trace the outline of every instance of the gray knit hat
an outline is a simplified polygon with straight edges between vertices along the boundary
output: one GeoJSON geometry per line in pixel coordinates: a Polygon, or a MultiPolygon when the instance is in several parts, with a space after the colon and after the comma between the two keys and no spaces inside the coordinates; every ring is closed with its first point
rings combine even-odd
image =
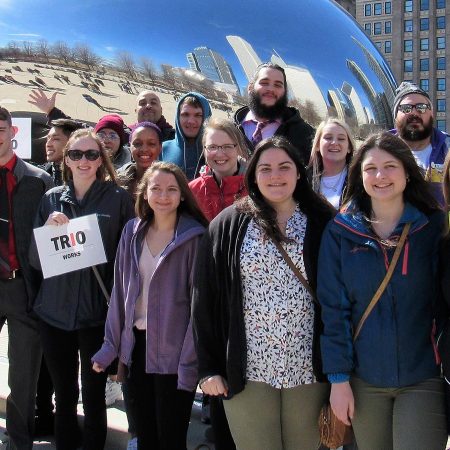
{"type": "Polygon", "coordinates": [[[396,95],[394,100],[393,111],[394,122],[398,111],[398,107],[402,99],[406,96],[410,94],[414,93],[422,95],[431,101],[428,93],[419,87],[415,84],[410,82],[404,81],[399,86],[396,90],[396,95]]]}

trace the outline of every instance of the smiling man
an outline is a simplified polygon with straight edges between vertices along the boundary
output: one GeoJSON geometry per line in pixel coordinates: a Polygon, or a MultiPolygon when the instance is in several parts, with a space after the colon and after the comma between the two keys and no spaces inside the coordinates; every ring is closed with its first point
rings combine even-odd
{"type": "Polygon", "coordinates": [[[177,106],[177,112],[175,128],[176,132],[175,139],[164,142],[161,155],[161,160],[174,163],[181,167],[190,181],[198,174],[202,160],[202,140],[203,124],[206,119],[211,116],[211,108],[206,98],[201,94],[194,92],[189,92],[180,99],[177,106]]]}
{"type": "Polygon", "coordinates": [[[17,129],[12,126],[11,114],[4,108],[0,106],[0,319],[0,330],[6,318],[8,325],[8,347],[9,369],[8,382],[10,389],[6,404],[6,427],[10,438],[6,448],[18,450],[31,450],[33,445],[33,433],[35,414],[36,387],[42,355],[37,320],[29,312],[36,296],[40,281],[38,273],[30,266],[28,254],[33,230],[33,221],[42,196],[53,184],[49,175],[42,170],[23,161],[14,153],[12,142],[17,129]]]}
{"type": "Polygon", "coordinates": [[[51,122],[51,127],[47,135],[45,147],[47,163],[41,166],[40,167],[46,171],[52,178],[55,186],[62,185],[62,177],[60,165],[63,157],[63,150],[72,132],[82,127],[82,124],[71,119],[58,119],[51,122]]]}
{"type": "Polygon", "coordinates": [[[309,161],[314,129],[302,119],[298,110],[292,107],[288,107],[288,97],[286,76],[283,68],[270,62],[259,65],[248,87],[249,105],[236,111],[234,119],[236,125],[246,138],[248,147],[252,151],[259,141],[275,135],[284,136],[297,148],[305,164],[309,161]]]}
{"type": "Polygon", "coordinates": [[[398,135],[409,145],[418,164],[422,168],[426,180],[432,183],[433,191],[437,199],[443,204],[443,197],[441,184],[443,180],[443,166],[450,142],[450,138],[448,134],[439,130],[434,127],[434,117],[432,104],[428,93],[424,91],[414,84],[409,82],[402,82],[396,91],[393,112],[396,128],[392,132],[398,135]]]}
{"type": "Polygon", "coordinates": [[[175,129],[170,125],[162,114],[162,108],[160,99],[155,92],[148,90],[144,90],[139,93],[137,98],[135,111],[137,115],[137,123],[146,122],[150,122],[156,124],[161,131],[163,141],[170,140],[175,137],[175,129]]]}

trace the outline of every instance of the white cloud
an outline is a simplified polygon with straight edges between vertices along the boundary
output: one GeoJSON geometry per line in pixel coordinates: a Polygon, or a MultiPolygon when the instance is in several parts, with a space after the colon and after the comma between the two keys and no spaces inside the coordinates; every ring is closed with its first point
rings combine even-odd
{"type": "MultiPolygon", "coordinates": [[[[9,36],[22,37],[41,37],[41,35],[40,34],[30,33],[10,33],[9,36]]],[[[1,3],[2,0],[0,0],[1,3]]]]}
{"type": "Polygon", "coordinates": [[[116,51],[116,47],[112,46],[105,46],[105,49],[110,52],[114,52],[116,51]]]}
{"type": "Polygon", "coordinates": [[[12,0],[0,0],[0,9],[11,9],[12,7],[12,0]]]}

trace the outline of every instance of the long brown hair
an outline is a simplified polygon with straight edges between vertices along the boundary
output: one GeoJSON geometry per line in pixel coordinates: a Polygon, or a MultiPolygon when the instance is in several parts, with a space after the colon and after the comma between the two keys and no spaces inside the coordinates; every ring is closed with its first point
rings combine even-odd
{"type": "Polygon", "coordinates": [[[102,163],[97,170],[96,174],[96,178],[101,181],[109,180],[117,184],[115,171],[110,159],[101,140],[97,136],[91,129],[78,129],[72,133],[63,150],[63,158],[61,164],[62,175],[64,183],[66,183],[73,178],[71,169],[67,165],[65,161],[71,146],[77,141],[83,138],[89,138],[95,141],[98,147],[102,161],[102,163]]]}
{"type": "Polygon", "coordinates": [[[390,154],[401,162],[404,168],[408,180],[403,195],[404,201],[410,203],[425,214],[429,215],[435,211],[441,209],[437,201],[432,194],[429,183],[424,178],[415,160],[410,148],[403,140],[389,132],[381,132],[370,136],[366,139],[356,152],[350,165],[348,177],[348,184],[346,193],[343,204],[346,210],[350,205],[352,209],[361,210],[367,219],[370,219],[372,206],[370,197],[364,189],[362,177],[362,163],[368,151],[372,150],[376,148],[383,150],[390,154]]]}
{"type": "Polygon", "coordinates": [[[151,220],[155,214],[145,198],[147,188],[153,174],[158,171],[165,172],[174,175],[180,189],[182,200],[178,207],[178,213],[185,213],[191,216],[204,226],[208,227],[208,222],[198,205],[188,185],[188,181],[183,171],[175,164],[169,162],[155,161],[145,172],[138,185],[136,192],[136,198],[135,211],[137,216],[142,219],[151,220]]]}

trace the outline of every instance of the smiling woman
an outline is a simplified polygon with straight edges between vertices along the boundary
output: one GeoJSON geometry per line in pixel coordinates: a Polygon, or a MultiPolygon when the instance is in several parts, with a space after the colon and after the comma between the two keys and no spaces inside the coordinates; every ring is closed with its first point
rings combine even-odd
{"type": "Polygon", "coordinates": [[[199,361],[200,386],[205,394],[224,397],[223,403],[236,447],[250,450],[291,448],[309,450],[315,447],[318,441],[317,417],[329,390],[320,369],[320,356],[317,352],[317,331],[320,327],[320,314],[314,301],[314,297],[318,250],[323,229],[333,214],[331,207],[310,188],[298,151],[285,138],[275,137],[261,141],[249,162],[245,178],[248,195],[218,215],[210,225],[200,245],[197,268],[194,280],[194,335],[199,361]],[[291,262],[302,273],[298,278],[291,268],[291,262]],[[215,330],[222,330],[219,336],[215,330]]]}
{"type": "MultiPolygon", "coordinates": [[[[57,448],[74,449],[82,444],[83,448],[100,449],[104,447],[106,435],[105,375],[92,372],[90,358],[102,344],[107,310],[107,299],[93,271],[89,267],[46,279],[42,283],[34,305],[34,311],[39,316],[42,344],[46,362],[55,387],[56,405],[55,437],[57,448]],[[81,363],[81,377],[83,406],[85,413],[84,431],[80,434],[77,423],[76,406],[78,399],[78,363],[80,357],[81,363]]],[[[107,263],[95,266],[105,288],[108,292],[112,286],[114,260],[122,229],[126,222],[134,216],[132,199],[126,191],[116,185],[113,167],[101,141],[92,131],[82,129],[72,134],[63,151],[63,171],[64,185],[48,191],[41,201],[35,223],[35,228],[43,225],[56,226],[66,224],[75,217],[96,213],[107,259],[107,263]]],[[[29,253],[34,267],[39,268],[39,260],[34,245],[29,253]]],[[[74,254],[69,251],[66,256],[74,254]]]]}
{"type": "Polygon", "coordinates": [[[356,153],[349,170],[348,187],[342,210],[325,230],[320,248],[317,293],[321,305],[324,328],[321,339],[323,367],[332,385],[330,403],[335,414],[343,423],[352,424],[359,449],[423,448],[436,450],[443,449],[447,438],[444,387],[435,350],[436,321],[440,321],[437,305],[438,293],[438,247],[445,224],[445,217],[431,193],[429,184],[424,180],[409,147],[399,138],[389,133],[380,133],[366,140],[356,153]]]}

